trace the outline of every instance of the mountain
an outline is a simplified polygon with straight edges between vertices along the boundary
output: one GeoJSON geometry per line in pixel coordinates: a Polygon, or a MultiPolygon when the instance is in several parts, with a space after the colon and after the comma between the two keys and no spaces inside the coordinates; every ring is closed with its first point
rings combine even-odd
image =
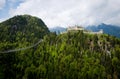
{"type": "Polygon", "coordinates": [[[14,42],[28,40],[26,41],[32,42],[32,39],[30,38],[43,38],[43,36],[47,34],[48,32],[49,34],[49,31],[47,27],[44,22],[40,19],[39,18],[28,15],[18,15],[16,16],[15,16],[1,23],[0,24],[0,41],[5,41],[14,42]]]}
{"type": "Polygon", "coordinates": [[[50,32],[46,25],[45,24],[42,20],[36,17],[28,15],[18,15],[16,16],[15,16],[1,23],[0,24],[0,43],[1,47],[0,48],[0,52],[2,51],[6,51],[12,49],[20,48],[32,45],[39,41],[41,38],[42,40],[44,36],[50,32]]]}
{"type": "Polygon", "coordinates": [[[7,21],[0,23],[0,79],[120,79],[120,39],[113,36],[111,36],[107,34],[93,34],[85,33],[82,31],[72,31],[72,30],[62,34],[57,34],[53,32],[49,32],[48,28],[47,27],[41,19],[27,15],[21,15],[8,19],[7,21]],[[39,42],[38,42],[41,38],[43,40],[39,42]],[[3,51],[9,51],[11,51],[6,53],[6,52],[3,51]],[[17,50],[18,48],[18,51],[14,51],[12,50],[17,50]],[[19,50],[21,49],[26,49],[24,50],[19,50]],[[4,53],[1,53],[2,50],[4,53]]]}
{"type": "Polygon", "coordinates": [[[55,27],[48,29],[52,32],[56,32],[58,34],[62,33],[60,32],[65,32],[66,30],[66,28],[58,26],[56,27],[55,27]]]}
{"type": "Polygon", "coordinates": [[[118,37],[119,39],[120,37],[120,26],[110,25],[108,25],[103,23],[97,26],[89,26],[85,28],[88,30],[94,31],[98,31],[102,29],[103,29],[104,33],[114,36],[118,37]]]}

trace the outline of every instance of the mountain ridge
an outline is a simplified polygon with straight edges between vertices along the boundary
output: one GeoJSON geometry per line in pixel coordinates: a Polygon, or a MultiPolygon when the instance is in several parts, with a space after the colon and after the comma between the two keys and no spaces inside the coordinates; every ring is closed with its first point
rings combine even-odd
{"type": "Polygon", "coordinates": [[[65,32],[66,30],[66,28],[58,26],[57,27],[53,27],[48,29],[52,32],[56,32],[58,34],[62,33],[60,32],[65,32]]]}
{"type": "Polygon", "coordinates": [[[102,29],[105,34],[107,34],[118,37],[119,39],[120,37],[120,26],[110,25],[108,25],[103,23],[101,24],[96,26],[92,25],[94,26],[89,26],[85,28],[88,30],[90,30],[95,32],[101,30],[102,29]]]}
{"type": "Polygon", "coordinates": [[[1,30],[0,28],[1,36],[0,35],[1,42],[3,38],[8,38],[8,39],[10,42],[9,38],[15,38],[10,41],[17,41],[17,39],[18,39],[20,38],[16,38],[17,36],[19,37],[20,35],[21,39],[24,38],[27,40],[30,40],[27,38],[31,37],[35,38],[35,37],[39,38],[43,38],[44,35],[50,32],[49,31],[49,30],[43,21],[40,19],[39,18],[28,15],[19,15],[15,16],[1,23],[0,22],[0,26],[1,30]],[[7,35],[9,35],[9,37],[5,37],[5,33],[7,35]]]}
{"type": "Polygon", "coordinates": [[[29,46],[31,46],[35,44],[41,39],[43,39],[43,38],[46,34],[50,33],[49,29],[47,27],[44,22],[40,19],[36,17],[29,15],[18,15],[16,16],[15,16],[1,23],[0,24],[0,43],[1,45],[0,50],[1,48],[0,52],[2,52],[12,50],[21,48],[25,48],[29,46]]]}
{"type": "MultiPolygon", "coordinates": [[[[95,25],[91,25],[86,27],[82,27],[85,28],[87,30],[95,32],[97,32],[101,30],[103,30],[104,33],[107,34],[118,37],[119,39],[120,37],[120,26],[112,25],[110,25],[102,23],[103,24],[95,25]]],[[[56,32],[57,34],[61,34],[57,32],[65,32],[67,28],[61,27],[60,26],[58,27],[50,28],[49,30],[52,32],[56,32]]]]}

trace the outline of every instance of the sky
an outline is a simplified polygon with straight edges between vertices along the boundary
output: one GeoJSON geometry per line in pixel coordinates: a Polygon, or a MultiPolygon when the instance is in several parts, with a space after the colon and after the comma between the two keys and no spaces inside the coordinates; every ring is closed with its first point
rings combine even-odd
{"type": "Polygon", "coordinates": [[[0,0],[0,22],[1,22],[5,20],[16,15],[22,15],[27,14],[41,18],[49,28],[55,27],[58,26],[66,27],[76,25],[80,25],[84,27],[90,25],[97,25],[102,23],[116,25],[120,26],[120,0],[0,0]]]}

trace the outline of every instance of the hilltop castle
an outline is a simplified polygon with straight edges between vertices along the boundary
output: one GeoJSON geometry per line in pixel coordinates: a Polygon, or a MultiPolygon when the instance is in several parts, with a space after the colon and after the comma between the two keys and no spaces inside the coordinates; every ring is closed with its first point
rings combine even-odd
{"type": "Polygon", "coordinates": [[[83,31],[83,33],[94,34],[103,34],[103,30],[101,28],[101,30],[97,32],[93,32],[88,30],[86,30],[81,26],[76,26],[78,25],[74,26],[70,26],[68,27],[66,32],[62,32],[65,33],[70,32],[83,31]]]}
{"type": "Polygon", "coordinates": [[[67,31],[75,31],[80,30],[84,30],[84,28],[80,26],[69,26],[67,29],[67,31]]]}

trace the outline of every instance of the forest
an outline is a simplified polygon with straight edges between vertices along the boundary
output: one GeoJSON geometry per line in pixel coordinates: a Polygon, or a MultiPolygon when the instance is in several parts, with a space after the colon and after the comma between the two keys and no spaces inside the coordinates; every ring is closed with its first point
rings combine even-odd
{"type": "Polygon", "coordinates": [[[57,35],[56,33],[52,32],[49,31],[47,27],[41,19],[27,15],[19,15],[21,16],[16,16],[2,23],[0,23],[0,79],[120,79],[120,39],[106,34],[98,34],[100,35],[94,34],[95,35],[89,34],[84,34],[83,31],[69,32],[62,34],[57,35]],[[32,45],[38,42],[41,38],[43,40],[36,46],[32,48],[20,51],[13,52],[7,53],[1,53],[1,52],[13,49],[15,49],[32,45]]]}

